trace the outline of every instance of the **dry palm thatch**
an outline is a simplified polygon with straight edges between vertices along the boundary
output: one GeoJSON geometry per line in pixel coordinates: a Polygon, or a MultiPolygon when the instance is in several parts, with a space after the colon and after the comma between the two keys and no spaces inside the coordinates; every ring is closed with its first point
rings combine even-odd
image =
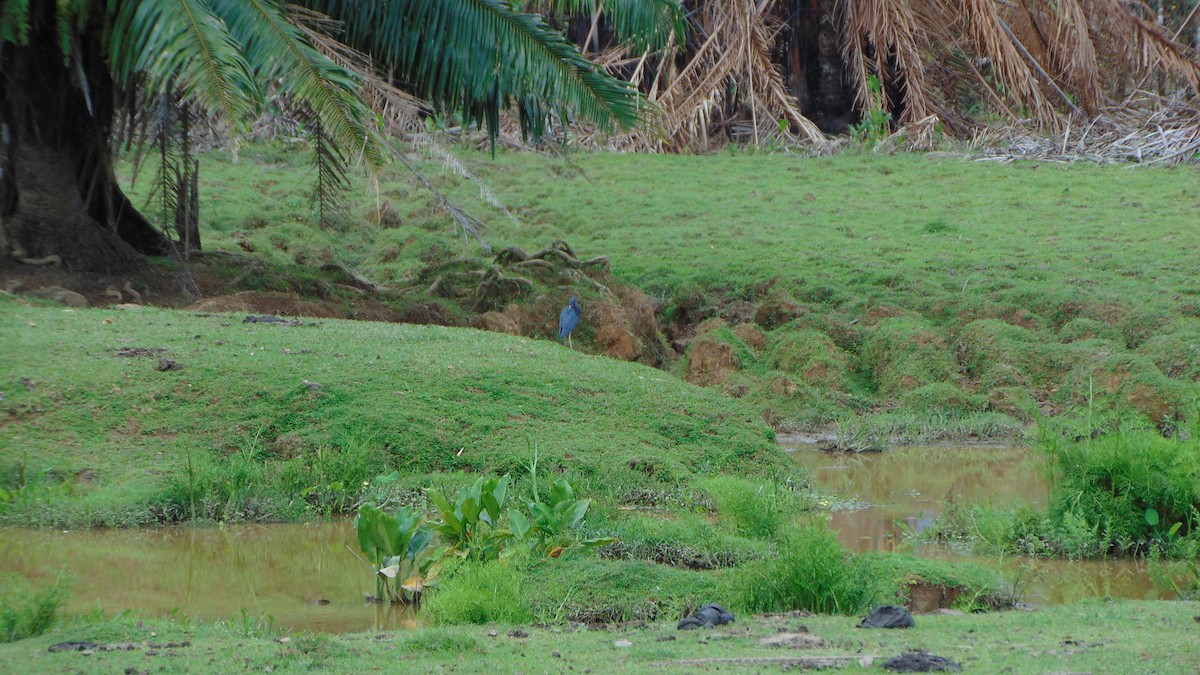
{"type": "Polygon", "coordinates": [[[926,119],[932,112],[931,92],[926,82],[922,51],[928,52],[928,36],[909,0],[849,0],[843,4],[843,50],[857,93],[857,106],[867,110],[878,102],[901,123],[911,123],[926,119]],[[868,84],[872,75],[882,82],[892,78],[904,94],[904,109],[897,115],[898,102],[885,97],[871,97],[868,84]]]}
{"type": "Polygon", "coordinates": [[[775,0],[711,0],[697,4],[694,16],[696,45],[688,54],[686,64],[676,72],[674,62],[668,59],[661,61],[656,69],[644,69],[640,63],[636,75],[649,80],[649,98],[660,107],[662,138],[643,136],[640,140],[645,147],[703,150],[711,148],[713,131],[722,128],[735,131],[748,125],[747,140],[757,143],[772,140],[826,144],[826,139],[816,125],[803,115],[787,90],[771,58],[773,32],[771,8],[775,0]]]}
{"type": "Polygon", "coordinates": [[[1100,110],[1095,116],[1077,115],[1070,118],[1061,132],[1048,134],[1014,125],[988,130],[973,141],[981,150],[981,160],[1010,161],[1017,159],[1034,159],[1065,163],[1071,162],[1173,164],[1192,160],[1200,151],[1200,110],[1191,102],[1141,92],[1138,96],[1119,105],[1100,110]]]}

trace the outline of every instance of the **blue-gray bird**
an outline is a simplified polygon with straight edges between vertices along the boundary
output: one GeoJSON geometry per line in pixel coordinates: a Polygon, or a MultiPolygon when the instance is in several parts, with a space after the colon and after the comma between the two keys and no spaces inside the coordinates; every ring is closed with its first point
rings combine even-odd
{"type": "Polygon", "coordinates": [[[579,324],[581,317],[581,309],[575,296],[571,296],[568,305],[562,311],[560,315],[559,328],[559,340],[568,340],[569,346],[573,347],[570,342],[570,334],[579,324]]]}

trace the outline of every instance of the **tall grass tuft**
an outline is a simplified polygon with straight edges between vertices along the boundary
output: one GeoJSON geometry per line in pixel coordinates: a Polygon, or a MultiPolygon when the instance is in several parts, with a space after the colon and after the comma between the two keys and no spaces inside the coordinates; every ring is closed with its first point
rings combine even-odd
{"type": "Polygon", "coordinates": [[[1091,539],[1100,552],[1141,553],[1156,547],[1170,547],[1173,542],[1195,537],[1200,526],[1200,441],[1193,432],[1185,437],[1163,438],[1156,430],[1122,429],[1116,433],[1076,442],[1065,439],[1059,435],[1043,434],[1041,447],[1045,455],[1052,485],[1049,514],[1054,530],[1069,540],[1091,539]]]}
{"type": "Polygon", "coordinates": [[[502,623],[528,623],[531,619],[531,615],[525,604],[521,588],[521,575],[515,568],[515,560],[475,562],[463,563],[447,574],[443,574],[435,590],[429,594],[423,605],[423,611],[432,622],[440,625],[502,623]]]}
{"type": "Polygon", "coordinates": [[[43,634],[53,626],[57,619],[63,601],[69,589],[69,582],[60,574],[54,582],[39,589],[33,589],[23,578],[17,577],[0,578],[0,642],[11,642],[43,634]]]}
{"type": "Polygon", "coordinates": [[[862,558],[851,554],[837,539],[835,534],[823,527],[810,525],[787,530],[780,534],[777,557],[744,566],[737,584],[741,607],[754,612],[769,612],[804,610],[820,613],[851,614],[866,609],[879,593],[867,562],[862,558]]]}
{"type": "Polygon", "coordinates": [[[753,482],[733,476],[710,477],[700,482],[699,487],[710,496],[720,517],[730,523],[740,536],[755,538],[771,538],[787,523],[806,507],[811,497],[807,492],[796,492],[791,485],[777,481],[770,483],[753,482]]]}

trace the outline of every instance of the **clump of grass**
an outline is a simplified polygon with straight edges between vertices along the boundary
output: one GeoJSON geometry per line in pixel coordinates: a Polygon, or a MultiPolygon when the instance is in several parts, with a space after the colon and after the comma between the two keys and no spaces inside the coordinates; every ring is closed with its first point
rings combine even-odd
{"type": "Polygon", "coordinates": [[[811,385],[817,385],[828,390],[839,391],[845,389],[849,358],[825,333],[813,329],[785,330],[784,335],[776,340],[771,348],[771,362],[776,368],[811,385]]]}
{"type": "Polygon", "coordinates": [[[732,567],[766,555],[769,547],[764,542],[728,534],[698,514],[684,512],[675,517],[667,518],[660,516],[633,516],[603,530],[602,534],[615,537],[617,541],[599,549],[601,557],[613,559],[642,560],[689,569],[702,570],[732,567]]]}
{"type": "Polygon", "coordinates": [[[567,560],[547,560],[533,564],[527,571],[523,584],[524,598],[537,623],[552,623],[570,621],[590,623],[610,623],[636,619],[651,620],[677,620],[707,603],[718,602],[729,594],[726,585],[717,572],[692,571],[640,561],[606,560],[593,557],[579,557],[567,560]]]}
{"type": "Polygon", "coordinates": [[[794,485],[786,481],[776,481],[771,483],[755,482],[733,476],[717,476],[698,481],[697,487],[709,496],[719,517],[741,536],[760,539],[773,537],[785,524],[810,505],[811,493],[798,491],[794,485]]]}
{"type": "Polygon", "coordinates": [[[0,642],[11,642],[41,635],[50,629],[57,621],[59,612],[71,585],[61,573],[53,582],[37,589],[33,588],[26,579],[15,575],[6,575],[0,579],[0,642]]]}
{"type": "Polygon", "coordinates": [[[889,396],[899,395],[933,382],[955,382],[958,378],[957,365],[944,339],[933,327],[921,319],[912,317],[890,317],[882,320],[867,337],[861,356],[865,369],[871,373],[878,391],[889,396]]]}
{"type": "Polygon", "coordinates": [[[752,612],[769,612],[805,610],[821,613],[851,614],[864,610],[880,593],[880,587],[872,578],[870,565],[862,558],[851,554],[827,528],[809,525],[790,529],[779,537],[776,554],[767,560],[749,564],[739,570],[736,588],[741,606],[752,612]]]}
{"type": "Polygon", "coordinates": [[[1064,540],[1093,540],[1101,552],[1145,552],[1152,546],[1168,545],[1172,540],[1195,537],[1200,529],[1200,441],[1193,433],[1186,439],[1165,437],[1153,430],[1122,429],[1116,433],[1078,442],[1065,439],[1059,434],[1044,433],[1040,446],[1046,456],[1052,480],[1049,518],[1064,540]]]}
{"type": "Polygon", "coordinates": [[[479,652],[481,647],[480,641],[472,636],[459,633],[452,633],[444,630],[423,628],[404,632],[400,635],[397,641],[397,648],[402,651],[413,652],[459,654],[467,654],[479,652]]]}
{"type": "Polygon", "coordinates": [[[423,605],[423,611],[433,623],[444,625],[458,624],[515,623],[528,623],[532,616],[526,605],[522,591],[520,560],[511,560],[463,563],[444,573],[423,605]]]}

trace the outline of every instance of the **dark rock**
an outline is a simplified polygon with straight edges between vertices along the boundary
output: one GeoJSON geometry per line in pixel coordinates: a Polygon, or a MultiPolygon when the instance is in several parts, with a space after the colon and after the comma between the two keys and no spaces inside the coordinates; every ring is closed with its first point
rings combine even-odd
{"type": "Polygon", "coordinates": [[[921,652],[913,652],[894,657],[884,662],[883,669],[893,672],[958,672],[962,670],[961,665],[943,657],[921,652]]]}
{"type": "Polygon", "coordinates": [[[243,323],[264,323],[293,325],[299,325],[299,321],[295,320],[290,320],[275,316],[265,315],[247,315],[243,321],[243,323]]]}
{"type": "Polygon", "coordinates": [[[681,630],[688,630],[703,627],[711,627],[730,623],[735,620],[735,616],[723,607],[716,604],[707,604],[700,608],[693,616],[680,621],[677,628],[681,630]]]}
{"type": "Polygon", "coordinates": [[[858,624],[858,627],[879,628],[909,628],[916,624],[912,615],[905,607],[886,605],[876,608],[858,624]]]}
{"type": "Polygon", "coordinates": [[[519,628],[511,629],[507,634],[508,636],[514,638],[525,638],[529,637],[529,633],[519,628]]]}
{"type": "Polygon", "coordinates": [[[182,370],[184,366],[176,361],[166,358],[161,358],[158,363],[157,370],[165,372],[168,371],[175,371],[182,370]]]}
{"type": "Polygon", "coordinates": [[[68,641],[54,644],[49,647],[49,652],[74,651],[94,650],[100,646],[97,643],[85,641],[68,641]]]}

